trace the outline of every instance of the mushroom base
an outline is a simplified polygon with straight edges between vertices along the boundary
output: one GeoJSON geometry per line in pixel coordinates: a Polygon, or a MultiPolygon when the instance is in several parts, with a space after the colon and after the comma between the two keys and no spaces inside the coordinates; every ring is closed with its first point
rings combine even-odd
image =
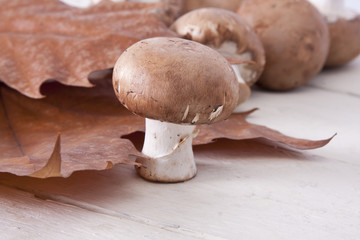
{"type": "Polygon", "coordinates": [[[168,123],[150,119],[146,119],[146,128],[144,145],[142,152],[151,158],[149,159],[138,158],[136,162],[141,163],[142,167],[136,167],[138,174],[147,180],[159,182],[182,182],[190,179],[195,176],[197,171],[192,149],[192,139],[194,135],[195,126],[189,125],[183,125],[168,123]]]}

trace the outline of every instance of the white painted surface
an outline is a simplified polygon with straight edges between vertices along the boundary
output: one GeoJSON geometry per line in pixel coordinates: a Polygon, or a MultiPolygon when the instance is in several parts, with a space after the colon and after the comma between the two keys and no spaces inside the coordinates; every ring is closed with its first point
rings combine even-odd
{"type": "Polygon", "coordinates": [[[147,226],[147,224],[142,224],[141,231],[138,230],[139,223],[127,220],[128,217],[120,213],[116,214],[106,214],[96,213],[97,209],[84,209],[65,204],[58,201],[46,201],[39,198],[34,198],[34,195],[6,187],[0,185],[0,204],[1,208],[0,227],[0,238],[4,240],[37,239],[53,240],[58,239],[64,240],[71,239],[168,239],[179,239],[185,237],[180,234],[174,233],[155,227],[147,226]]]}
{"type": "Polygon", "coordinates": [[[360,12],[360,1],[358,0],[345,0],[345,5],[350,8],[354,10],[355,11],[360,12]]]}
{"type": "Polygon", "coordinates": [[[349,7],[345,4],[345,0],[308,0],[313,4],[314,4],[321,13],[326,17],[328,22],[332,23],[337,21],[340,17],[349,20],[355,19],[358,14],[350,7],[349,7]]]}

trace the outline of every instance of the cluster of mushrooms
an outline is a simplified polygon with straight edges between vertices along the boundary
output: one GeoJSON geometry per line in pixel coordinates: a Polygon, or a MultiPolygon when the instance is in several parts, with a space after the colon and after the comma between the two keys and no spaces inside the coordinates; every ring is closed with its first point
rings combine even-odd
{"type": "Polygon", "coordinates": [[[187,1],[164,0],[165,4],[176,20],[168,25],[179,37],[161,37],[145,39],[131,46],[120,56],[115,65],[113,75],[113,84],[116,95],[122,104],[132,112],[146,118],[146,130],[142,152],[149,157],[135,160],[142,164],[137,169],[138,173],[147,180],[162,182],[180,182],[193,178],[197,172],[192,149],[192,140],[197,134],[196,124],[212,124],[226,119],[236,107],[249,97],[251,86],[255,84],[269,90],[281,91],[294,89],[306,83],[325,67],[335,67],[344,65],[360,54],[360,16],[345,8],[343,0],[308,0],[251,0],[217,1],[213,0],[187,1]],[[186,12],[180,16],[180,12],[186,12]]]}

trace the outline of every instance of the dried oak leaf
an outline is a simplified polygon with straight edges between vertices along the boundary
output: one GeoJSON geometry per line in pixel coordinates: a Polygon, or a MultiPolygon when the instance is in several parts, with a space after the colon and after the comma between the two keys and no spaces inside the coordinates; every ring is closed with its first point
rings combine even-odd
{"type": "MultiPolygon", "coordinates": [[[[47,97],[43,99],[33,99],[26,97],[2,84],[0,86],[0,172],[8,172],[18,175],[28,175],[41,178],[58,176],[69,177],[74,171],[85,170],[100,170],[109,168],[118,163],[135,164],[133,156],[145,157],[136,149],[131,141],[121,137],[139,131],[144,132],[144,119],[130,113],[120,104],[114,95],[110,77],[94,82],[95,87],[91,88],[71,87],[55,82],[45,83],[41,90],[47,97]]],[[[227,120],[216,124],[200,126],[200,133],[194,140],[194,144],[207,144],[218,138],[243,139],[265,138],[276,143],[281,143],[299,149],[309,149],[323,146],[328,143],[330,139],[318,141],[303,140],[285,136],[278,132],[265,127],[248,123],[244,117],[251,112],[240,114],[234,114],[227,120]]]]}
{"type": "Polygon", "coordinates": [[[134,43],[142,39],[157,36],[175,36],[175,33],[171,32],[154,12],[162,5],[158,3],[145,3],[123,2],[117,3],[106,1],[86,9],[80,9],[68,6],[59,1],[53,0],[11,0],[0,0],[0,81],[28,96],[34,98],[42,97],[39,89],[42,83],[49,79],[54,79],[66,85],[90,87],[88,76],[92,71],[111,68],[124,50],[134,43]]]}

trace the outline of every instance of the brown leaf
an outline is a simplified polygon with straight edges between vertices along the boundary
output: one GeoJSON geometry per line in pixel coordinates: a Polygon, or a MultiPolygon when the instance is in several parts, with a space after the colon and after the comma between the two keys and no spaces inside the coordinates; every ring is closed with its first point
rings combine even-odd
{"type": "Polygon", "coordinates": [[[45,166],[31,174],[30,176],[38,178],[58,177],[61,177],[61,164],[60,145],[60,134],[58,134],[56,142],[52,153],[50,157],[45,166]]]}
{"type": "Polygon", "coordinates": [[[245,117],[253,112],[258,109],[254,109],[247,112],[239,113],[235,113],[230,116],[227,120],[217,123],[210,125],[200,125],[200,132],[197,137],[193,140],[193,144],[196,145],[206,144],[220,138],[225,138],[235,140],[241,140],[262,138],[278,144],[285,145],[289,147],[301,150],[307,150],[321,147],[329,143],[334,136],[328,139],[315,141],[290,137],[283,134],[275,130],[260,125],[252,124],[246,121],[245,117]]]}
{"type": "MultiPolygon", "coordinates": [[[[135,165],[133,156],[147,158],[138,151],[130,140],[121,137],[140,131],[144,132],[144,119],[132,114],[119,103],[113,92],[111,80],[111,70],[104,75],[106,80],[94,80],[95,88],[86,88],[65,86],[57,82],[50,82],[43,85],[41,90],[47,97],[43,99],[31,99],[5,86],[0,84],[0,172],[8,172],[18,175],[28,175],[41,178],[57,176],[69,177],[74,171],[85,170],[100,170],[109,168],[118,163],[135,165]]],[[[234,114],[227,120],[216,124],[199,126],[200,133],[194,140],[193,144],[207,144],[219,138],[225,138],[239,140],[245,139],[264,138],[276,143],[285,144],[296,149],[309,149],[323,146],[331,140],[314,141],[292,138],[265,127],[249,123],[244,119],[250,113],[234,114]]],[[[143,134],[139,140],[142,142],[143,134]]]]}
{"type": "Polygon", "coordinates": [[[109,81],[102,81],[93,88],[67,87],[56,82],[43,84],[42,91],[48,96],[44,99],[30,99],[2,85],[0,89],[1,104],[0,109],[0,172],[10,172],[17,175],[30,175],[38,177],[62,176],[67,178],[72,172],[87,169],[100,170],[108,168],[117,163],[134,164],[128,154],[142,156],[129,140],[120,138],[121,136],[143,129],[144,123],[143,119],[132,114],[124,108],[117,100],[114,95],[109,81]],[[61,132],[61,141],[57,134],[61,132]]]}
{"type": "Polygon", "coordinates": [[[239,59],[238,58],[226,57],[226,60],[231,64],[245,64],[256,65],[256,62],[251,60],[239,59]]]}
{"type": "Polygon", "coordinates": [[[91,86],[87,78],[92,71],[111,68],[116,60],[125,49],[134,43],[142,39],[157,36],[175,36],[153,12],[162,4],[151,4],[127,2],[116,3],[107,1],[86,9],[79,9],[68,6],[59,1],[51,0],[14,0],[10,1],[0,0],[0,14],[1,18],[0,25],[0,80],[4,82],[11,87],[30,97],[37,98],[43,97],[38,90],[45,80],[54,79],[66,85],[89,87],[91,86]]]}

